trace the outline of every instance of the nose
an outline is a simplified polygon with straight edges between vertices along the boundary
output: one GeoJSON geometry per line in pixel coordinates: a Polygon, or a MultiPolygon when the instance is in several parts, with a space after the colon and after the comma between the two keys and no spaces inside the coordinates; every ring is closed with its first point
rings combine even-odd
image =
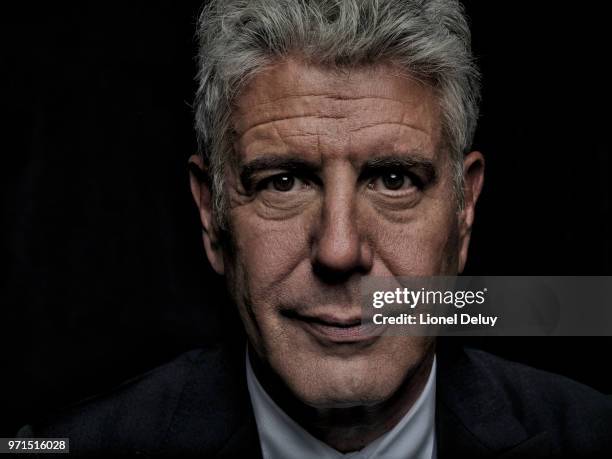
{"type": "Polygon", "coordinates": [[[355,191],[349,183],[337,183],[326,191],[320,214],[314,232],[311,261],[315,274],[324,281],[331,283],[341,282],[356,273],[366,274],[372,268],[372,252],[365,233],[365,229],[357,213],[357,208],[355,191]]]}

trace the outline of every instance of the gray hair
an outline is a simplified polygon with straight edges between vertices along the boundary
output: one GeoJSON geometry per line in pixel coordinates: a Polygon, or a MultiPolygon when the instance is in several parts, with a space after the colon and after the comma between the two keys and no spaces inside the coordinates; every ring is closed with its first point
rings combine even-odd
{"type": "Polygon", "coordinates": [[[426,83],[434,89],[442,114],[442,139],[451,156],[455,189],[459,207],[463,207],[463,156],[471,146],[478,116],[478,106],[480,97],[479,74],[471,53],[470,32],[461,4],[456,0],[211,0],[201,14],[198,25],[199,55],[198,87],[195,103],[195,125],[200,153],[208,167],[213,196],[213,207],[217,223],[223,228],[226,222],[226,200],[224,190],[224,165],[227,158],[233,157],[231,115],[234,100],[246,83],[267,66],[291,54],[298,54],[309,62],[332,67],[359,66],[383,61],[396,65],[410,76],[426,83]]]}

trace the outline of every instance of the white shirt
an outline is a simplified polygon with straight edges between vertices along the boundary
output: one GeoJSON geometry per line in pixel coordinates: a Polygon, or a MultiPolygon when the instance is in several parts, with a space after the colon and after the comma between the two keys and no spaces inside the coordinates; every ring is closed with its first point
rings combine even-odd
{"type": "Polygon", "coordinates": [[[414,404],[394,428],[369,444],[361,450],[345,454],[341,453],[314,437],[287,415],[271,398],[256,378],[247,354],[246,364],[247,382],[255,417],[264,459],[337,459],[341,458],[360,459],[380,458],[385,459],[435,459],[435,385],[436,363],[435,356],[426,385],[414,404]]]}

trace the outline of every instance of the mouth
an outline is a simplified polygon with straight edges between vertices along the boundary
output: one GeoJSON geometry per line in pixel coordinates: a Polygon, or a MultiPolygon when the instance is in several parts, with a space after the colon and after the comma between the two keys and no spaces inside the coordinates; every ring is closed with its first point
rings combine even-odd
{"type": "Polygon", "coordinates": [[[339,344],[361,343],[375,340],[378,336],[372,334],[372,327],[363,324],[360,315],[345,315],[329,313],[313,314],[303,314],[294,310],[283,311],[283,315],[298,322],[304,329],[320,341],[339,344]]]}

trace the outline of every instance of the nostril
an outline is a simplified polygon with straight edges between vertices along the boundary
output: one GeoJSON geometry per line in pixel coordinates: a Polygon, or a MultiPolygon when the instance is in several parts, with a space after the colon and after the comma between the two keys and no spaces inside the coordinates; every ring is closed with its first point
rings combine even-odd
{"type": "Polygon", "coordinates": [[[326,237],[319,240],[313,247],[313,264],[321,266],[321,269],[325,271],[336,271],[341,272],[354,270],[360,263],[360,241],[356,234],[346,235],[342,237],[326,237]]]}
{"type": "Polygon", "coordinates": [[[341,270],[335,269],[325,265],[316,262],[313,266],[313,272],[317,278],[327,284],[333,285],[345,283],[351,276],[355,274],[355,270],[341,270]]]}
{"type": "Polygon", "coordinates": [[[312,269],[315,276],[325,283],[331,285],[343,283],[356,274],[361,275],[367,274],[371,268],[371,264],[369,261],[369,256],[363,256],[363,250],[358,249],[353,256],[344,258],[340,257],[333,257],[328,253],[324,257],[320,253],[312,259],[312,269]]]}

